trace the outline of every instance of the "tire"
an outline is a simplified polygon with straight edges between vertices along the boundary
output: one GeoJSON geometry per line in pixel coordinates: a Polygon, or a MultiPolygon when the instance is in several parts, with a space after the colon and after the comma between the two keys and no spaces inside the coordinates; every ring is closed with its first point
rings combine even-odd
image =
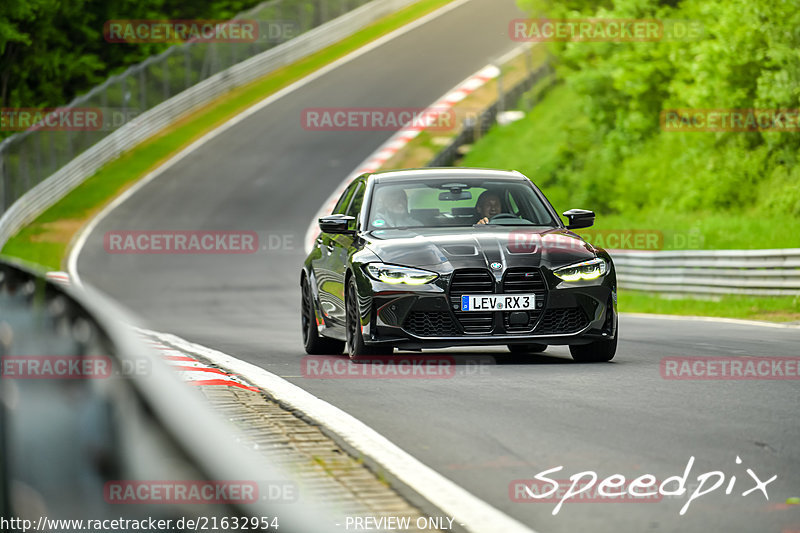
{"type": "Polygon", "coordinates": [[[352,276],[348,282],[345,305],[346,309],[347,352],[351,361],[356,362],[363,362],[371,356],[392,354],[393,350],[393,346],[367,346],[364,342],[360,325],[360,314],[358,308],[358,299],[355,281],[352,276]]]}
{"type": "Polygon", "coordinates": [[[612,360],[617,352],[617,339],[619,336],[619,329],[612,340],[595,341],[591,343],[572,346],[569,347],[569,353],[572,354],[572,358],[579,363],[604,363],[612,360]]]}
{"type": "Polygon", "coordinates": [[[305,350],[307,354],[314,355],[341,355],[345,347],[345,343],[339,340],[327,338],[320,336],[317,330],[317,324],[314,309],[313,298],[308,280],[305,276],[301,283],[301,291],[302,295],[301,306],[301,316],[302,336],[305,350]]]}
{"type": "MultiPolygon", "coordinates": [[[[615,334],[614,339],[597,341],[583,345],[574,345],[569,347],[571,355],[576,362],[584,362],[588,363],[597,362],[607,362],[613,359],[615,355],[617,347],[617,340],[619,336],[618,316],[614,316],[615,325],[614,330],[615,334]]],[[[606,324],[607,327],[610,321],[610,317],[606,324]]],[[[609,301],[609,308],[611,308],[611,302],[609,301]]]]}
{"type": "Polygon", "coordinates": [[[531,343],[529,344],[511,344],[506,346],[512,354],[518,354],[537,353],[544,352],[548,346],[544,344],[531,343]]]}

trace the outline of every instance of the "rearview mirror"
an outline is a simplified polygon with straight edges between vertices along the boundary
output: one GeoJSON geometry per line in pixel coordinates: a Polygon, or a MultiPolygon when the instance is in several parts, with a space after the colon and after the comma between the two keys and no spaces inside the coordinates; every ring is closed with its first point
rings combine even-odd
{"type": "Polygon", "coordinates": [[[569,223],[566,229],[576,229],[589,227],[594,224],[595,214],[593,211],[580,209],[571,209],[561,214],[569,219],[569,223]]]}
{"type": "Polygon", "coordinates": [[[354,233],[354,230],[350,229],[350,224],[355,221],[355,217],[341,214],[333,214],[318,219],[320,229],[323,233],[336,234],[341,234],[354,233]]]}
{"type": "Polygon", "coordinates": [[[439,201],[454,201],[467,200],[472,199],[472,195],[470,191],[453,190],[455,191],[444,191],[439,194],[439,201]]]}

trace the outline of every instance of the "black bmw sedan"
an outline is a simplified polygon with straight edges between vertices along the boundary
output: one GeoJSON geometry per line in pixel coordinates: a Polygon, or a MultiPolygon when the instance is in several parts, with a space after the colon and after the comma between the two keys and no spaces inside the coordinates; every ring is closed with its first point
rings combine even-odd
{"type": "Polygon", "coordinates": [[[512,353],[543,352],[548,345],[568,345],[575,361],[609,361],[615,354],[617,342],[616,276],[613,263],[607,251],[592,246],[570,230],[592,226],[595,214],[575,208],[562,214],[569,220],[566,226],[543,194],[530,180],[518,172],[464,168],[428,168],[363,174],[352,181],[340,197],[331,215],[319,218],[319,234],[301,272],[303,342],[308,354],[340,354],[346,348],[352,361],[392,353],[394,348],[414,350],[457,346],[506,345],[512,353]]]}

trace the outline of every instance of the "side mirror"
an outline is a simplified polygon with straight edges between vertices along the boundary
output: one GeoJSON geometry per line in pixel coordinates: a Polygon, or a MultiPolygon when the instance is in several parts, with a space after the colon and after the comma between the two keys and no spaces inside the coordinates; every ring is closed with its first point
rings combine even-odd
{"type": "Polygon", "coordinates": [[[594,224],[595,217],[595,213],[592,211],[580,209],[571,209],[561,214],[569,219],[569,223],[566,229],[576,229],[589,227],[594,224]]]}
{"type": "Polygon", "coordinates": [[[350,224],[355,221],[355,217],[339,214],[333,214],[318,219],[320,229],[323,233],[336,234],[343,234],[354,233],[354,230],[350,229],[350,224]]]}

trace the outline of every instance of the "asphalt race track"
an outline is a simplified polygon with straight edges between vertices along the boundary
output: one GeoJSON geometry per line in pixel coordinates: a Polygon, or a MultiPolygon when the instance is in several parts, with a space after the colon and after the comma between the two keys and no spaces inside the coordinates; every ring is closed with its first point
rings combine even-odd
{"type": "Polygon", "coordinates": [[[392,134],[388,132],[319,132],[301,128],[301,110],[312,107],[426,107],[460,81],[518,44],[508,39],[508,22],[520,15],[512,0],[474,0],[365,54],[271,104],[209,142],[137,192],[102,221],[89,237],[77,264],[83,280],[103,290],[142,317],[152,329],[173,333],[257,364],[350,413],[470,492],[541,532],[667,532],[800,532],[800,506],[784,504],[787,498],[800,496],[800,385],[797,380],[687,381],[663,379],[659,369],[664,356],[797,356],[800,330],[707,321],[622,317],[618,356],[610,364],[574,365],[566,348],[550,348],[543,357],[513,358],[503,349],[472,350],[485,365],[460,364],[452,379],[303,379],[300,369],[299,268],[303,258],[303,238],[311,218],[340,181],[392,134]],[[518,503],[510,500],[509,484],[563,464],[564,470],[550,477],[561,480],[584,470],[596,471],[601,478],[620,473],[628,479],[651,473],[660,480],[683,473],[691,456],[696,459],[688,480],[691,494],[697,475],[718,470],[726,475],[723,487],[692,502],[684,517],[678,514],[687,497],[668,497],[657,503],[568,503],[553,517],[554,503],[518,503]],[[103,247],[104,232],[118,230],[233,230],[258,232],[262,250],[252,255],[148,255],[108,254],[103,247]],[[754,484],[748,467],[762,480],[778,475],[767,487],[769,502],[759,490],[742,497],[754,484]],[[731,495],[723,494],[731,475],[737,478],[731,495]]]}

